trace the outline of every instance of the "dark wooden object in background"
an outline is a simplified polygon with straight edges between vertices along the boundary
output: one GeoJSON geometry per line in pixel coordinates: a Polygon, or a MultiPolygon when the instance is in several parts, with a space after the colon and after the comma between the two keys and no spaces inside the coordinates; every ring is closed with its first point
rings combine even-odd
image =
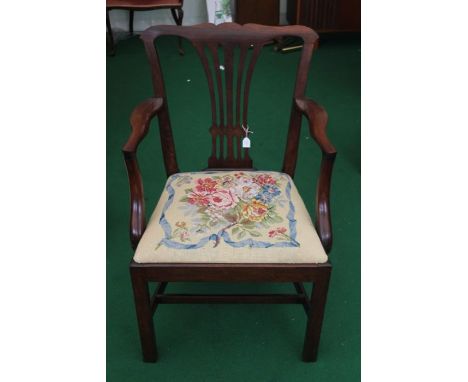
{"type": "MultiPolygon", "coordinates": [[[[288,133],[282,171],[294,177],[297,159],[302,116],[309,120],[309,131],[321,150],[322,160],[316,194],[316,228],[326,252],[331,252],[332,236],[329,202],[331,174],[336,152],[326,135],[327,114],[323,108],[305,96],[309,65],[314,47],[318,37],[314,31],[304,26],[270,27],[252,24],[241,26],[234,23],[225,23],[216,27],[212,24],[203,24],[189,27],[157,26],[147,29],[141,36],[150,62],[154,96],[137,106],[131,116],[131,135],[123,150],[130,186],[131,207],[130,220],[130,235],[132,247],[136,248],[146,226],[143,187],[136,156],[138,146],[148,131],[151,119],[157,115],[166,172],[168,176],[179,172],[163,78],[154,41],[162,35],[173,35],[185,38],[191,42],[198,53],[207,76],[211,105],[211,126],[212,152],[208,160],[209,167],[220,169],[253,168],[248,149],[242,149],[240,139],[243,133],[240,125],[247,123],[248,97],[254,67],[263,45],[286,36],[296,36],[302,38],[304,42],[296,78],[288,133]],[[220,70],[219,47],[223,50],[225,71],[220,70]],[[234,65],[234,57],[239,57],[238,65],[234,65]],[[239,55],[234,55],[234,49],[239,49],[239,55]],[[222,75],[226,84],[223,90],[222,75]]],[[[310,363],[316,360],[332,264],[272,264],[262,263],[254,264],[138,263],[131,261],[130,268],[144,362],[155,362],[157,358],[156,342],[152,316],[160,303],[297,303],[302,304],[308,316],[302,359],[310,363]],[[298,294],[274,295],[197,295],[163,294],[167,283],[177,281],[274,282],[293,282],[298,294]],[[302,282],[314,282],[310,302],[302,282]],[[160,282],[152,298],[149,292],[149,282],[160,282]]]]}
{"type": "MultiPolygon", "coordinates": [[[[134,11],[146,11],[158,9],[170,9],[173,18],[176,25],[181,26],[182,24],[184,13],[182,8],[183,6],[183,0],[106,0],[106,21],[107,31],[109,35],[109,44],[110,46],[109,50],[111,55],[115,54],[114,38],[109,16],[109,11],[115,9],[129,10],[129,31],[131,35],[133,34],[134,20],[134,11]]],[[[182,43],[179,37],[179,53],[183,55],[182,43]]]]}
{"type": "Polygon", "coordinates": [[[279,0],[236,0],[235,5],[236,9],[235,16],[235,21],[240,24],[253,23],[268,25],[279,25],[279,0]]]}
{"type": "Polygon", "coordinates": [[[359,32],[361,28],[360,14],[361,10],[360,5],[360,0],[288,0],[287,7],[287,19],[290,24],[297,24],[309,26],[318,32],[359,32]]]}

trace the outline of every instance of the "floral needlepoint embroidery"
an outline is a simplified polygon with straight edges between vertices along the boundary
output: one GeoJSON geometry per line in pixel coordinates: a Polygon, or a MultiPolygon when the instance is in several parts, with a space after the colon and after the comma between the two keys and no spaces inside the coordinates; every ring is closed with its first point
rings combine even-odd
{"type": "Polygon", "coordinates": [[[291,240],[290,236],[286,234],[287,230],[285,227],[280,227],[273,230],[269,230],[268,235],[270,238],[285,239],[291,240]]]}
{"type": "Polygon", "coordinates": [[[268,206],[255,199],[254,198],[251,202],[244,204],[241,211],[242,213],[242,217],[246,219],[247,221],[260,222],[264,220],[266,215],[268,211],[268,206]]]}
{"type": "Polygon", "coordinates": [[[169,195],[159,221],[166,235],[156,248],[163,244],[171,248],[188,249],[200,248],[211,242],[215,248],[223,241],[233,247],[255,247],[259,248],[280,247],[296,247],[300,245],[296,240],[296,221],[294,217],[295,209],[291,199],[291,185],[289,176],[278,173],[268,173],[244,172],[224,173],[220,172],[212,173],[202,173],[178,174],[171,177],[166,187],[169,195]],[[183,216],[184,220],[170,218],[183,216]]]}
{"type": "Polygon", "coordinates": [[[216,191],[217,183],[217,182],[210,178],[207,178],[203,179],[198,179],[195,187],[196,191],[201,192],[205,192],[209,193],[214,192],[216,191]]]}

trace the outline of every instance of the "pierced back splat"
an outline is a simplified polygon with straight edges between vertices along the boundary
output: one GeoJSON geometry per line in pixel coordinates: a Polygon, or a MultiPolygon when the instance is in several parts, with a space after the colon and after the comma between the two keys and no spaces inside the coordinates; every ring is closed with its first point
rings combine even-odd
{"type": "Polygon", "coordinates": [[[250,55],[250,61],[246,66],[246,61],[250,46],[249,42],[238,43],[232,42],[223,43],[215,42],[193,42],[194,45],[203,65],[208,81],[211,102],[212,120],[210,131],[212,138],[212,152],[208,162],[209,167],[215,168],[230,167],[252,167],[252,161],[249,155],[248,149],[241,150],[241,143],[244,133],[240,125],[247,123],[248,103],[248,97],[254,66],[262,47],[260,44],[255,45],[250,55]],[[224,60],[220,60],[220,53],[223,53],[224,60]],[[208,65],[211,57],[212,66],[208,65]],[[237,60],[236,49],[239,53],[237,60]],[[234,85],[234,76],[237,80],[234,85]]]}
{"type": "MultiPolygon", "coordinates": [[[[201,61],[207,79],[211,105],[211,126],[209,130],[212,138],[212,151],[208,161],[208,168],[252,168],[252,160],[249,155],[249,149],[240,147],[245,134],[241,126],[247,126],[250,87],[255,66],[262,48],[267,43],[284,36],[300,36],[305,42],[297,74],[294,97],[303,97],[313,45],[318,37],[311,29],[302,26],[270,27],[252,24],[240,25],[233,23],[227,23],[216,26],[210,23],[187,27],[167,26],[157,26],[147,29],[142,36],[151,66],[154,92],[156,97],[161,97],[165,100],[164,86],[158,57],[153,41],[163,35],[174,35],[186,38],[192,43],[201,61]]],[[[287,151],[291,145],[297,145],[295,134],[288,133],[287,151]]],[[[170,144],[175,152],[170,130],[171,139],[165,139],[166,144],[170,144]]]]}

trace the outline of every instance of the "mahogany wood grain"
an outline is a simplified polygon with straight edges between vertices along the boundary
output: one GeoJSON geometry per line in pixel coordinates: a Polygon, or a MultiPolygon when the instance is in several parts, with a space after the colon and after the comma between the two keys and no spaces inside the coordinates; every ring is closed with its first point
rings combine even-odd
{"type": "Polygon", "coordinates": [[[180,282],[184,281],[197,282],[204,282],[208,281],[213,282],[311,282],[321,275],[324,269],[332,268],[330,263],[314,264],[281,264],[249,263],[238,264],[224,263],[137,263],[133,261],[130,264],[130,269],[149,281],[170,282],[180,282]]]}

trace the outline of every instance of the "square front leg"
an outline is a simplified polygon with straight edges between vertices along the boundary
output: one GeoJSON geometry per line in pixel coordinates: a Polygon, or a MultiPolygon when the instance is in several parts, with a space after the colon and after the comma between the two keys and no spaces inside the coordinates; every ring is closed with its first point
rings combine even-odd
{"type": "Polygon", "coordinates": [[[309,310],[309,317],[307,323],[303,352],[303,362],[315,362],[317,358],[319,344],[325,308],[328,290],[331,268],[324,268],[323,272],[320,277],[316,280],[314,282],[311,298],[311,306],[309,310]]]}
{"type": "Polygon", "coordinates": [[[152,316],[152,307],[151,309],[148,281],[143,277],[142,273],[135,269],[130,269],[134,295],[137,318],[144,362],[156,362],[157,358],[157,353],[156,340],[152,316]]]}

